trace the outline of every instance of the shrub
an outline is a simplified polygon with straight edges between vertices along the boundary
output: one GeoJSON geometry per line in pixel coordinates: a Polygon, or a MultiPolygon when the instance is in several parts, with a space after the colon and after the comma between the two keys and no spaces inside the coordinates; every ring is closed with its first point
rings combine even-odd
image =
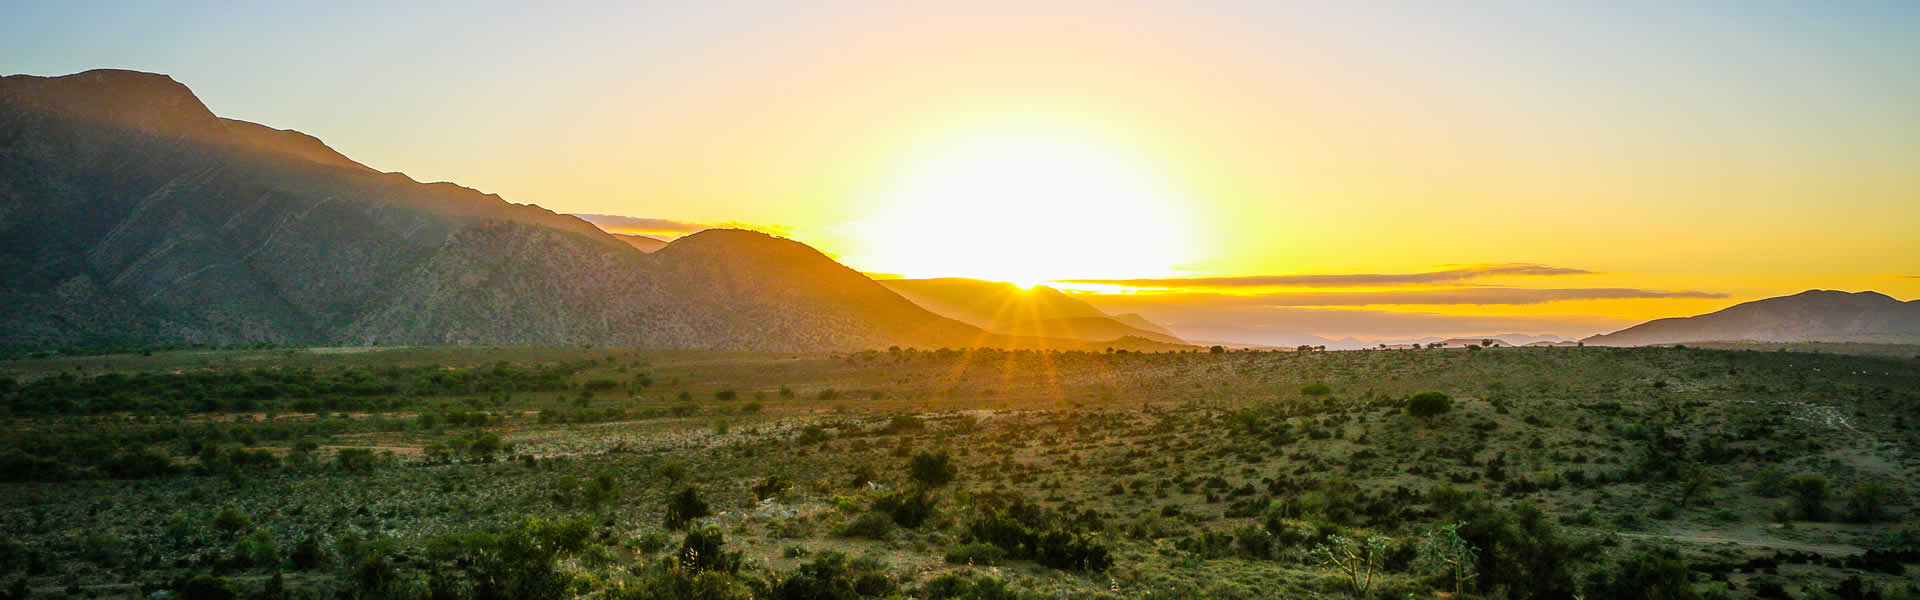
{"type": "Polygon", "coordinates": [[[830,438],[824,428],[818,425],[807,425],[802,430],[795,442],[803,445],[820,443],[828,440],[830,438]]]}
{"type": "Polygon", "coordinates": [[[784,477],[777,475],[771,475],[751,488],[757,501],[775,497],[785,492],[791,485],[784,477]]]}
{"type": "Polygon", "coordinates": [[[1751,486],[1753,493],[1759,496],[1770,498],[1782,496],[1786,493],[1786,475],[1778,469],[1773,467],[1768,467],[1757,473],[1751,486]]]}
{"type": "Polygon", "coordinates": [[[319,568],[326,564],[326,555],[317,537],[310,535],[294,546],[288,557],[292,568],[299,570],[311,570],[319,568]]]}
{"type": "Polygon", "coordinates": [[[1428,391],[1415,394],[1409,398],[1405,409],[1408,414],[1422,418],[1430,418],[1450,411],[1452,407],[1452,400],[1447,394],[1435,391],[1428,391]]]}
{"type": "Polygon", "coordinates": [[[934,578],[921,587],[918,595],[932,600],[1019,600],[1020,595],[1009,587],[1004,580],[989,577],[969,578],[962,574],[948,573],[934,578]]]}
{"type": "Polygon", "coordinates": [[[1323,383],[1307,384],[1300,388],[1300,393],[1304,395],[1313,396],[1325,396],[1332,393],[1331,387],[1323,383]]]}
{"type": "Polygon", "coordinates": [[[688,468],[684,462],[676,460],[670,460],[660,464],[656,469],[656,474],[672,483],[677,483],[687,477],[688,473],[688,468]]]}
{"type": "Polygon", "coordinates": [[[847,522],[837,533],[844,537],[852,537],[874,539],[883,539],[894,530],[894,524],[891,516],[885,513],[876,511],[862,514],[847,522]]]}
{"type": "Polygon", "coordinates": [[[1655,600],[1684,600],[1698,597],[1691,582],[1691,575],[1687,566],[1674,550],[1644,547],[1624,558],[1610,570],[1612,574],[1610,581],[1605,581],[1596,587],[1599,592],[1595,597],[1634,598],[1643,598],[1655,600]]]}
{"type": "Polygon", "coordinates": [[[223,509],[212,518],[211,524],[215,529],[230,535],[247,528],[253,523],[248,515],[232,507],[228,507],[223,509]]]}
{"type": "Polygon", "coordinates": [[[692,487],[686,487],[669,499],[663,524],[669,529],[680,529],[685,527],[693,520],[705,517],[710,515],[710,510],[708,505],[692,487]]]}
{"type": "Polygon", "coordinates": [[[1848,493],[1846,500],[1846,519],[1855,522],[1864,523],[1882,520],[1887,516],[1884,506],[1887,494],[1885,486],[1878,481],[1868,481],[1860,484],[1848,493]]]}
{"type": "Polygon", "coordinates": [[[876,475],[870,467],[863,465],[854,468],[850,473],[850,481],[848,487],[852,487],[857,488],[866,486],[870,482],[877,481],[876,475]]]}
{"type": "Polygon", "coordinates": [[[956,546],[950,549],[945,556],[946,562],[954,564],[982,565],[987,566],[998,565],[1006,559],[1007,552],[999,547],[989,544],[976,542],[956,546]]]}
{"type": "Polygon", "coordinates": [[[336,452],[335,457],[336,466],[342,470],[349,471],[366,471],[371,470],[374,464],[374,454],[372,450],[367,448],[341,448],[336,452]]]}
{"type": "Polygon", "coordinates": [[[912,479],[921,484],[932,487],[944,486],[952,481],[957,475],[957,468],[953,463],[950,457],[945,451],[934,453],[916,453],[909,462],[909,472],[912,479]]]}
{"type": "Polygon", "coordinates": [[[1786,489],[1792,497],[1795,514],[1803,520],[1819,521],[1827,519],[1827,510],[1825,503],[1828,490],[1828,479],[1817,475],[1804,475],[1792,478],[1786,482],[1786,489]]]}
{"type": "Polygon", "coordinates": [[[686,534],[677,555],[682,565],[697,571],[717,571],[730,573],[737,572],[741,564],[740,553],[723,551],[724,535],[718,526],[709,525],[701,528],[690,529],[686,534]]]}
{"type": "Polygon", "coordinates": [[[893,581],[878,571],[884,566],[869,559],[850,561],[840,552],[827,551],[821,553],[812,560],[799,566],[792,574],[774,586],[770,595],[773,600],[854,600],[861,597],[876,597],[885,596],[894,591],[893,581]]]}
{"type": "Polygon", "coordinates": [[[186,580],[180,584],[177,590],[183,600],[235,600],[240,596],[232,583],[225,578],[202,574],[186,580]]]}
{"type": "Polygon", "coordinates": [[[932,517],[936,503],[923,489],[910,492],[901,492],[882,497],[874,503],[875,510],[887,513],[896,524],[909,529],[916,528],[932,517]]]}

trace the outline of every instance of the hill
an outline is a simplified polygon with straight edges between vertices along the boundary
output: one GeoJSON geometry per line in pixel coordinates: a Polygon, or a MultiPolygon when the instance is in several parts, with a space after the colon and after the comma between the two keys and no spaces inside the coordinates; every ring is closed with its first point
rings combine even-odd
{"type": "Polygon", "coordinates": [[[617,239],[644,252],[654,252],[666,246],[668,242],[647,236],[630,234],[609,233],[617,239]]]}
{"type": "Polygon", "coordinates": [[[1880,293],[1868,291],[1852,293],[1826,290],[1809,290],[1802,293],[1744,303],[1712,313],[1690,317],[1659,319],[1616,332],[1589,337],[1582,341],[1589,345],[1630,346],[1712,341],[1869,343],[1874,344],[1920,344],[1920,301],[1903,302],[1880,293]]]}
{"type": "Polygon", "coordinates": [[[0,345],[19,347],[143,343],[184,343],[608,345],[643,347],[799,350],[856,349],[897,344],[930,347],[994,340],[979,329],[931,314],[802,244],[742,230],[689,235],[651,255],[579,219],[448,183],[427,183],[367,168],[308,135],[217,117],[185,86],[164,75],[100,69],[63,77],[0,77],[0,268],[10,274],[0,284],[0,345]]]}
{"type": "Polygon", "coordinates": [[[1184,340],[1136,315],[1126,315],[1125,319],[1110,315],[1091,305],[1051,287],[1041,286],[1023,289],[1012,284],[963,278],[935,278],[931,279],[891,279],[878,282],[930,311],[995,332],[1011,335],[1101,341],[1130,337],[1170,344],[1186,344],[1184,340]]]}

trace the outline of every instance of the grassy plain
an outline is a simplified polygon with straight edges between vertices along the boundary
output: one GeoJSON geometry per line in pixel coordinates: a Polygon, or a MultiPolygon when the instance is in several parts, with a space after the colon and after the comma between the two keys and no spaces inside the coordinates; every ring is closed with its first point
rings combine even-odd
{"type": "Polygon", "coordinates": [[[0,584],[41,596],[143,597],[155,593],[306,597],[494,597],[535,594],[620,598],[952,598],[1595,597],[1912,597],[1920,527],[1912,509],[1920,481],[1920,361],[1901,351],[1872,356],[1685,348],[1539,348],[1333,352],[1068,353],[904,350],[831,355],[550,348],[437,347],[209,350],[0,361],[7,482],[0,485],[0,584]],[[690,489],[711,514],[668,528],[671,499],[690,489]],[[1447,411],[1423,418],[1406,413],[1406,398],[1429,390],[1447,395],[1447,411]],[[952,482],[915,475],[915,461],[950,464],[952,482]]]}

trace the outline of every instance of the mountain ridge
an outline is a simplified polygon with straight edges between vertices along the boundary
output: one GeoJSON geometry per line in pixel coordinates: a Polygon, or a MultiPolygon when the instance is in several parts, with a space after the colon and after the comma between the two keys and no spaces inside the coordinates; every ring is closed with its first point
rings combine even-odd
{"type": "Polygon", "coordinates": [[[1718,341],[1787,342],[1842,342],[1912,344],[1920,343],[1920,300],[1901,301],[1875,291],[1850,292],[1813,289],[1795,294],[1751,301],[1702,315],[1657,319],[1618,331],[1582,339],[1588,345],[1628,346],[1718,341]]]}
{"type": "Polygon", "coordinates": [[[1067,338],[1095,342],[1135,338],[1163,343],[1184,345],[1188,342],[1135,314],[1130,317],[1150,327],[1137,327],[1067,294],[1045,285],[1024,289],[1009,283],[949,277],[945,278],[878,280],[880,284],[931,312],[994,332],[1010,335],[1049,338],[1067,338]]]}
{"type": "Polygon", "coordinates": [[[796,350],[857,350],[891,345],[940,346],[1048,344],[994,335],[928,312],[803,244],[751,231],[690,234],[650,255],[578,218],[445,182],[421,183],[399,172],[379,172],[334,151],[312,135],[217,117],[186,87],[166,75],[100,69],[62,77],[0,77],[0,267],[14,274],[0,284],[0,345],[29,346],[146,343],[609,345],[673,348],[796,350]]]}

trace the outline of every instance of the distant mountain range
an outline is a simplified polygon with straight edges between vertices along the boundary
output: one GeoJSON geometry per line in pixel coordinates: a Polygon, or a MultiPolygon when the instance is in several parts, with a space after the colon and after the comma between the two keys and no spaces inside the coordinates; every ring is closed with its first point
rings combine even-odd
{"type": "Polygon", "coordinates": [[[1659,319],[1613,333],[1593,336],[1583,340],[1587,345],[1628,346],[1718,341],[1793,342],[1831,342],[1920,344],[1920,300],[1903,302],[1880,293],[1869,291],[1851,293],[1826,290],[1810,290],[1797,294],[1743,303],[1717,312],[1690,317],[1659,319]]]}
{"type": "MultiPolygon", "coordinates": [[[[420,183],[400,173],[383,173],[351,160],[309,135],[214,116],[187,87],[163,75],[117,70],[99,70],[61,77],[0,77],[0,273],[0,345],[13,347],[145,343],[616,345],[636,347],[807,350],[961,346],[1078,347],[1081,342],[1005,336],[934,314],[801,243],[743,230],[707,230],[664,243],[648,238],[610,235],[582,220],[447,183],[420,183]]],[[[1167,344],[1142,342],[1138,348],[1167,348],[1167,344]]]]}
{"type": "Polygon", "coordinates": [[[1102,341],[1130,338],[1173,344],[1186,344],[1164,328],[1134,314],[1110,315],[1085,302],[1046,285],[1023,289],[1012,284],[963,278],[936,278],[932,279],[882,279],[879,283],[935,313],[1005,335],[1102,341]]]}
{"type": "Polygon", "coordinates": [[[655,238],[647,236],[632,234],[608,233],[617,239],[644,252],[650,253],[665,247],[668,242],[655,238]]]}

